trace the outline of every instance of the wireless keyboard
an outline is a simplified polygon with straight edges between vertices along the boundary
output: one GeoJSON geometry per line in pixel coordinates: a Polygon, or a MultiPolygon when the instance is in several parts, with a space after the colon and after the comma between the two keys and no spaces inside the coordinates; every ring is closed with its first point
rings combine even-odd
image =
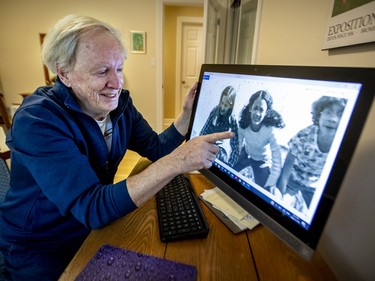
{"type": "Polygon", "coordinates": [[[206,219],[199,204],[198,199],[188,179],[181,174],[172,179],[165,187],[156,194],[157,208],[159,223],[160,238],[164,242],[193,238],[203,238],[207,236],[209,229],[206,219]]]}

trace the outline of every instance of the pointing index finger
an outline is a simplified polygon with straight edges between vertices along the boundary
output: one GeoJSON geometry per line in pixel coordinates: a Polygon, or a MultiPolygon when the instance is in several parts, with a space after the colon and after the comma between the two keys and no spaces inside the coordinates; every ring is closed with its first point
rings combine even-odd
{"type": "Polygon", "coordinates": [[[220,140],[228,139],[229,138],[233,138],[235,133],[227,131],[229,132],[212,133],[214,134],[207,135],[207,136],[206,140],[210,143],[215,143],[220,140]]]}

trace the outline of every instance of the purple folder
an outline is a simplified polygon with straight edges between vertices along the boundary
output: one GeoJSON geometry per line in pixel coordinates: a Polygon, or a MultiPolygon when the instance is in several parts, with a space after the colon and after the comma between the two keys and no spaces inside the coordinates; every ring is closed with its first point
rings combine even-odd
{"type": "Polygon", "coordinates": [[[103,245],[89,262],[76,279],[77,281],[90,280],[121,280],[128,281],[135,280],[139,281],[143,280],[162,281],[192,281],[197,279],[197,271],[196,267],[140,253],[115,247],[108,245],[103,245]]]}

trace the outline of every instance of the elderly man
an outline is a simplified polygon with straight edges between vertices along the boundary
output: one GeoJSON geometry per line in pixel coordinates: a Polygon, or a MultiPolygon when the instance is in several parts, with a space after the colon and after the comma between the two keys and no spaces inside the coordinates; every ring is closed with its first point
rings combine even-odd
{"type": "Polygon", "coordinates": [[[46,36],[42,52],[43,62],[58,76],[54,87],[39,87],[33,95],[26,99],[14,116],[12,127],[7,137],[7,144],[11,151],[11,186],[4,203],[0,206],[0,249],[4,256],[7,273],[14,280],[56,280],[62,272],[91,230],[101,227],[130,212],[150,199],[169,181],[177,174],[210,167],[219,149],[214,143],[219,140],[232,137],[232,133],[224,132],[199,137],[183,144],[188,128],[196,87],[192,87],[186,97],[184,109],[172,125],[159,135],[155,133],[134,106],[128,91],[123,89],[123,66],[126,55],[119,32],[107,24],[89,17],[69,15],[58,22],[46,36]],[[113,185],[113,180],[119,164],[128,148],[155,162],[141,173],[113,185]]]}

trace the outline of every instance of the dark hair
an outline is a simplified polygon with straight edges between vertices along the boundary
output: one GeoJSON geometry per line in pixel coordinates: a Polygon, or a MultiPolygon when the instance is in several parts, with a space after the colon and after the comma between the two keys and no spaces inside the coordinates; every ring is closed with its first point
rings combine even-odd
{"type": "Polygon", "coordinates": [[[272,108],[273,102],[273,98],[267,91],[261,90],[255,93],[250,97],[249,102],[242,110],[240,114],[239,124],[242,129],[246,128],[250,125],[251,121],[251,115],[250,110],[254,102],[259,98],[265,100],[267,107],[267,111],[265,116],[261,124],[268,127],[271,126],[278,128],[283,128],[285,125],[281,115],[276,111],[272,108]]]}
{"type": "Polygon", "coordinates": [[[346,105],[347,99],[328,96],[322,96],[312,104],[312,121],[316,126],[319,122],[321,114],[321,112],[327,108],[331,108],[335,105],[339,105],[340,106],[344,109],[346,105]]]}

